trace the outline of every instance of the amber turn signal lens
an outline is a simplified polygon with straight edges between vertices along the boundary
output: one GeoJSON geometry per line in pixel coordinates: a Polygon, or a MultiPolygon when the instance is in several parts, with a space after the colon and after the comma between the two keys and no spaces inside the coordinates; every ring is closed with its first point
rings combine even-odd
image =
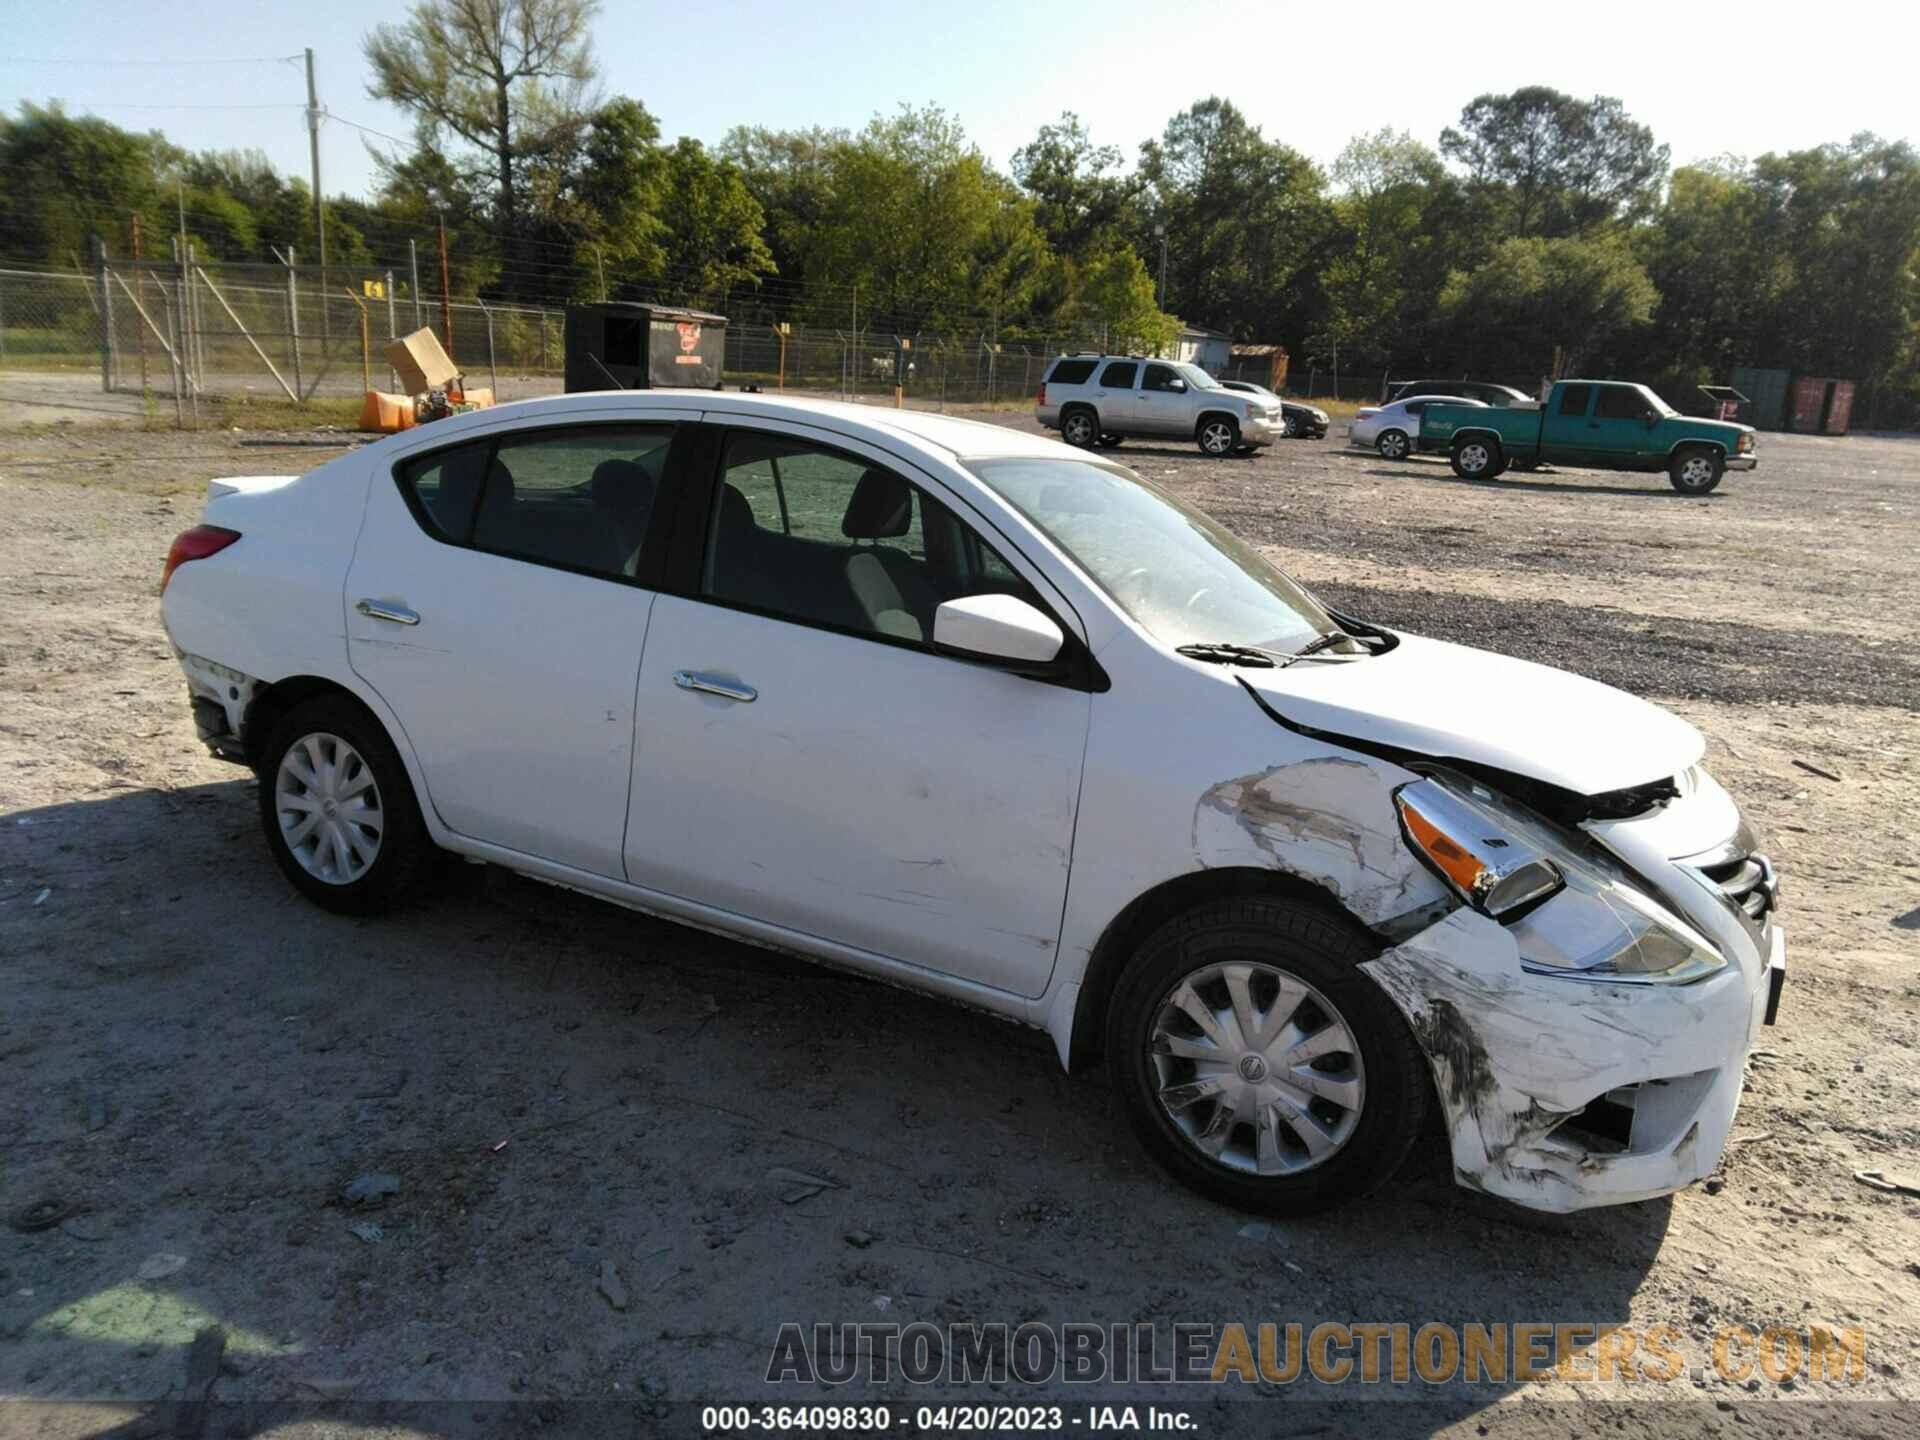
{"type": "Polygon", "coordinates": [[[1445,834],[1414,806],[1402,797],[1400,805],[1410,837],[1431,862],[1450,880],[1463,895],[1474,896],[1487,876],[1487,869],[1478,859],[1445,834]]]}

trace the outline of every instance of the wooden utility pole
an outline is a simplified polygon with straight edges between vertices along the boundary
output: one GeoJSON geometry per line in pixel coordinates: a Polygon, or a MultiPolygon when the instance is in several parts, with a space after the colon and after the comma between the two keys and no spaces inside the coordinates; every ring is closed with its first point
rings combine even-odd
{"type": "Polygon", "coordinates": [[[308,99],[307,116],[310,140],[311,184],[319,266],[320,270],[318,294],[321,298],[320,314],[323,345],[328,335],[326,296],[328,292],[327,252],[319,141],[321,111],[318,104],[313,49],[307,48],[304,53],[308,99]]]}

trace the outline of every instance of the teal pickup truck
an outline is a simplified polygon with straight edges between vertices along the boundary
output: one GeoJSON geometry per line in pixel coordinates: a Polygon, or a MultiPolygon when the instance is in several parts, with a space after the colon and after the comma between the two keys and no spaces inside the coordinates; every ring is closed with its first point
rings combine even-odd
{"type": "Polygon", "coordinates": [[[1529,468],[1540,463],[1607,469],[1666,473],[1673,488],[1686,495],[1703,495],[1715,489],[1726,471],[1755,469],[1755,431],[1747,425],[1682,416],[1643,384],[1611,381],[1566,380],[1554,383],[1545,403],[1498,409],[1431,403],[1421,415],[1420,449],[1447,451],[1456,474],[1471,480],[1494,479],[1510,465],[1529,468]]]}

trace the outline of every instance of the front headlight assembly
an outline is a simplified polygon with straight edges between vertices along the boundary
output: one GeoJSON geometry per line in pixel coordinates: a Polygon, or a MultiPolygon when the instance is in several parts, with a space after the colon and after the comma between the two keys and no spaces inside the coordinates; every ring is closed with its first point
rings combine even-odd
{"type": "Polygon", "coordinates": [[[1712,944],[1603,857],[1578,851],[1541,820],[1473,780],[1426,778],[1403,787],[1394,796],[1408,845],[1462,901],[1509,928],[1519,948],[1523,968],[1531,973],[1591,981],[1674,984],[1699,981],[1727,964],[1712,944]]]}

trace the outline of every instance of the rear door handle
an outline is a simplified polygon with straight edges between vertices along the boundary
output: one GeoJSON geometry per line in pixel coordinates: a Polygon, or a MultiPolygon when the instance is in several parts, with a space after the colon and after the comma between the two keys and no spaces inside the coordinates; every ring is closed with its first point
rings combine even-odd
{"type": "Polygon", "coordinates": [[[357,612],[366,617],[408,626],[419,625],[421,616],[403,605],[362,598],[355,605],[357,612]]]}
{"type": "Polygon", "coordinates": [[[728,700],[748,704],[757,698],[757,690],[744,684],[697,672],[683,670],[675,673],[673,677],[675,685],[685,690],[715,695],[728,700]]]}

